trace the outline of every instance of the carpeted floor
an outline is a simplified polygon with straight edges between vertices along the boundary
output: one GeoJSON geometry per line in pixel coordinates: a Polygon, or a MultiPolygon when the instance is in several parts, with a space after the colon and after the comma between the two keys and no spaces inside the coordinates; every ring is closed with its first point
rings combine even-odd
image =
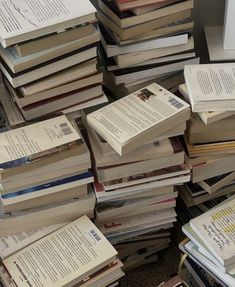
{"type": "Polygon", "coordinates": [[[178,247],[179,242],[184,238],[180,232],[181,228],[180,226],[176,226],[172,231],[172,241],[169,248],[159,254],[159,261],[153,264],[149,264],[127,272],[125,277],[120,281],[122,287],[155,287],[163,281],[167,280],[173,275],[177,273],[180,260],[180,251],[178,247]]]}

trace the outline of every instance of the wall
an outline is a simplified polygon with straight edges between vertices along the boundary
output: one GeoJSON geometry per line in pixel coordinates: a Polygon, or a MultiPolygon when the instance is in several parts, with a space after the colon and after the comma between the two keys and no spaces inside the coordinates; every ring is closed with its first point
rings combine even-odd
{"type": "Polygon", "coordinates": [[[202,58],[203,59],[205,59],[207,54],[207,48],[204,33],[203,27],[206,26],[219,26],[223,25],[224,11],[225,4],[225,0],[194,0],[193,18],[195,23],[195,39],[196,49],[198,53],[202,58]]]}

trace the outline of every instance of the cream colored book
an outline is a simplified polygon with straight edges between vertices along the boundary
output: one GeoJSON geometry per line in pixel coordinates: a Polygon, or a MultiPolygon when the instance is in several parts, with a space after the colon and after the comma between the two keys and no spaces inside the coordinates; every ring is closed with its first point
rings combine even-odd
{"type": "Polygon", "coordinates": [[[102,137],[106,140],[119,155],[121,155],[135,149],[139,146],[156,139],[159,136],[180,123],[185,122],[190,118],[190,112],[189,105],[176,96],[157,84],[152,84],[102,108],[88,115],[87,120],[88,124],[102,137]]]}
{"type": "Polygon", "coordinates": [[[117,251],[112,246],[104,236],[90,220],[85,215],[75,221],[63,227],[29,246],[4,260],[3,264],[18,287],[24,287],[29,286],[34,287],[38,286],[53,287],[60,287],[73,286],[82,282],[87,277],[93,274],[114,261],[117,255],[117,251]]]}
{"type": "MultiPolygon", "coordinates": [[[[197,113],[201,119],[204,123],[204,124],[209,125],[216,122],[221,120],[232,116],[235,115],[235,112],[233,111],[212,111],[209,111],[205,112],[199,112],[197,113]]],[[[186,100],[189,100],[188,95],[186,84],[183,84],[179,86],[179,90],[186,100]]]]}
{"type": "Polygon", "coordinates": [[[4,259],[15,253],[20,250],[36,241],[41,238],[51,233],[65,225],[66,223],[62,224],[58,224],[46,227],[37,228],[29,231],[28,232],[24,232],[13,234],[6,236],[0,238],[0,255],[1,259],[4,259]]]}
{"type": "Polygon", "coordinates": [[[195,218],[190,221],[190,226],[196,233],[204,242],[207,246],[210,251],[223,266],[227,266],[235,262],[235,203],[235,199],[230,200],[232,201],[227,201],[219,206],[214,208],[203,214],[195,218]]]}
{"type": "Polygon", "coordinates": [[[1,43],[4,48],[15,44],[36,38],[84,23],[88,22],[95,21],[95,14],[96,10],[89,0],[79,0],[75,2],[74,0],[57,0],[59,1],[49,0],[45,1],[41,0],[33,0],[29,1],[23,0],[20,1],[16,0],[0,0],[0,9],[3,16],[0,25],[0,33],[1,43]]]}

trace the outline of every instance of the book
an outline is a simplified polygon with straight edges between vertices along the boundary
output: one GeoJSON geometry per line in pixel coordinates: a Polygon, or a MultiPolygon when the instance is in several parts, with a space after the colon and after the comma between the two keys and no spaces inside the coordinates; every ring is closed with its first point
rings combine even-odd
{"type": "Polygon", "coordinates": [[[210,251],[223,266],[227,266],[235,262],[235,255],[233,251],[235,242],[234,239],[234,229],[233,227],[234,223],[233,216],[234,218],[234,213],[235,199],[232,200],[220,205],[219,207],[216,207],[198,217],[191,220],[190,225],[194,231],[205,243],[210,251]]]}
{"type": "Polygon", "coordinates": [[[166,62],[158,64],[152,64],[144,66],[140,66],[121,69],[118,71],[114,71],[112,74],[114,81],[116,85],[122,84],[126,84],[146,78],[153,77],[161,77],[166,75],[170,73],[182,71],[185,65],[190,64],[196,64],[200,61],[198,57],[192,57],[194,58],[179,60],[181,61],[166,62]]]}
{"type": "Polygon", "coordinates": [[[29,170],[30,166],[30,162],[34,166],[40,166],[40,161],[47,161],[49,156],[55,156],[57,153],[57,161],[61,160],[60,153],[62,156],[63,151],[70,150],[72,151],[73,145],[76,151],[76,149],[83,141],[79,133],[72,125],[66,116],[61,116],[22,127],[2,133],[0,135],[2,146],[0,157],[1,177],[2,180],[8,174],[14,175],[21,170],[29,170]]]}
{"type": "Polygon", "coordinates": [[[225,267],[221,265],[218,261],[212,254],[205,243],[201,239],[198,235],[194,232],[189,223],[182,227],[182,230],[187,237],[198,247],[198,251],[202,254],[204,255],[211,261],[218,266],[218,267],[222,272],[232,274],[230,275],[234,275],[235,273],[235,263],[232,264],[225,267]]]}
{"type": "Polygon", "coordinates": [[[154,4],[147,5],[140,7],[131,9],[131,11],[137,15],[140,15],[145,14],[152,11],[156,9],[158,9],[171,4],[177,3],[180,0],[168,0],[154,4]]]}
{"type": "Polygon", "coordinates": [[[100,35],[98,31],[94,26],[93,29],[89,35],[82,38],[76,39],[70,42],[63,43],[60,45],[26,56],[22,57],[17,54],[12,47],[10,47],[5,49],[0,46],[0,56],[2,60],[3,60],[13,73],[18,73],[26,70],[49,61],[51,60],[55,60],[61,56],[65,56],[72,52],[93,44],[99,42],[100,38],[100,35]]]}
{"type": "Polygon", "coordinates": [[[217,191],[225,186],[229,185],[234,183],[235,177],[235,172],[231,172],[231,173],[222,174],[212,178],[206,179],[203,181],[198,182],[198,184],[208,192],[211,193],[213,193],[217,191]]]}
{"type": "MultiPolygon", "coordinates": [[[[203,122],[207,125],[209,125],[213,123],[232,116],[235,114],[235,112],[231,111],[211,111],[207,111],[205,112],[199,112],[197,113],[203,122]]],[[[186,84],[183,84],[179,86],[179,90],[182,95],[183,95],[185,99],[188,99],[188,93],[187,89],[186,84]]]]}
{"type": "Polygon", "coordinates": [[[35,95],[36,95],[40,96],[40,93],[46,92],[45,93],[51,89],[65,85],[77,80],[96,73],[97,72],[96,65],[96,60],[92,59],[79,64],[72,67],[56,73],[47,77],[34,82],[23,86],[19,88],[20,92],[24,98],[25,97],[35,95]]]}
{"type": "Polygon", "coordinates": [[[19,286],[36,286],[36,282],[40,282],[41,286],[58,286],[69,286],[81,283],[84,279],[105,267],[116,259],[117,252],[103,235],[87,217],[83,216],[75,221],[63,227],[49,235],[39,240],[31,245],[3,260],[3,264],[18,287],[19,286]],[[48,271],[52,268],[56,271],[57,275],[48,271]],[[37,269],[32,268],[34,264],[37,264],[37,269]],[[84,257],[80,257],[82,252],[84,257]],[[46,246],[50,246],[49,250],[46,246]],[[37,274],[41,274],[40,278],[37,274]],[[37,254],[34,253],[37,249],[37,254]],[[45,253],[45,247],[47,251],[45,253]]]}
{"type": "Polygon", "coordinates": [[[12,46],[12,48],[18,55],[23,57],[42,51],[55,47],[67,42],[70,42],[77,39],[82,38],[89,35],[93,30],[94,29],[93,24],[86,23],[77,26],[66,29],[53,33],[51,33],[48,35],[26,41],[12,46]]]}
{"type": "Polygon", "coordinates": [[[171,127],[175,125],[188,120],[189,116],[189,105],[157,84],[153,84],[151,85],[100,109],[92,113],[88,114],[87,119],[88,124],[109,143],[118,154],[121,155],[138,147],[141,140],[142,145],[165,132],[171,127]],[[151,122],[146,122],[147,116],[148,118],[151,112],[151,122]],[[161,110],[159,110],[160,104],[161,106],[161,110]],[[137,122],[139,122],[137,127],[137,122]]]}
{"type": "Polygon", "coordinates": [[[80,104],[87,102],[103,95],[102,87],[101,83],[102,79],[102,74],[100,74],[92,80],[95,82],[93,85],[89,86],[70,92],[53,97],[37,102],[28,105],[21,108],[21,112],[26,120],[30,120],[48,115],[72,107],[77,106],[80,104]]]}
{"type": "Polygon", "coordinates": [[[122,28],[125,28],[133,26],[153,20],[162,17],[193,8],[193,1],[190,0],[186,1],[182,1],[173,5],[169,5],[160,9],[156,9],[144,14],[140,15],[136,15],[131,11],[120,11],[116,6],[114,2],[105,0],[99,0],[99,6],[102,11],[107,15],[118,25],[122,28]]]}
{"type": "Polygon", "coordinates": [[[95,21],[95,14],[96,10],[89,0],[82,1],[81,9],[77,9],[77,2],[75,5],[74,1],[70,0],[55,2],[51,0],[46,3],[42,1],[34,1],[29,3],[26,1],[21,1],[20,6],[17,1],[8,1],[6,2],[2,0],[0,3],[1,10],[4,15],[8,15],[8,17],[3,18],[0,27],[1,32],[0,36],[2,45],[4,48],[24,41],[46,35],[64,29],[79,25],[83,23],[95,21]]]}
{"type": "Polygon", "coordinates": [[[32,82],[61,71],[79,64],[96,57],[96,44],[94,44],[77,50],[70,53],[57,58],[55,60],[51,60],[44,63],[28,69],[21,72],[15,73],[12,72],[4,61],[0,61],[0,67],[2,72],[10,83],[15,88],[28,84],[32,82]]]}
{"type": "MultiPolygon", "coordinates": [[[[17,90],[13,89],[11,85],[9,84],[7,80],[4,81],[6,86],[11,93],[15,101],[20,108],[26,107],[33,104],[38,103],[38,105],[49,99],[53,98],[59,102],[59,99],[65,97],[70,97],[70,100],[75,93],[78,97],[79,102],[90,99],[89,95],[82,98],[82,90],[85,89],[89,90],[90,87],[103,83],[103,74],[98,72],[96,73],[71,82],[64,85],[61,85],[57,87],[31,95],[26,96],[22,95],[21,90],[17,90]]],[[[66,104],[64,104],[63,108],[66,109],[66,104]]],[[[72,105],[72,99],[71,101],[70,105],[72,105]]],[[[49,106],[48,111],[49,113],[49,106]]]]}
{"type": "Polygon", "coordinates": [[[0,254],[1,260],[5,259],[6,258],[20,250],[36,241],[41,238],[60,228],[66,224],[57,224],[55,225],[50,225],[52,226],[38,228],[25,232],[13,234],[6,236],[0,238],[0,254]]]}
{"type": "Polygon", "coordinates": [[[110,19],[110,18],[100,11],[98,11],[97,15],[98,19],[103,25],[107,27],[115,33],[116,33],[120,40],[129,40],[143,35],[151,30],[157,29],[171,24],[177,21],[183,20],[187,19],[191,17],[191,10],[189,9],[184,11],[183,11],[162,17],[141,24],[126,28],[123,29],[118,25],[110,19]]]}
{"type": "Polygon", "coordinates": [[[192,112],[206,112],[210,110],[219,112],[224,111],[235,111],[234,94],[235,77],[233,73],[234,65],[233,63],[225,63],[223,64],[215,64],[193,65],[189,65],[185,67],[184,72],[185,80],[187,88],[188,94],[192,107],[192,112]],[[231,83],[228,86],[227,82],[231,83]]]}
{"type": "Polygon", "coordinates": [[[166,0],[146,0],[148,1],[140,0],[115,0],[116,5],[117,5],[120,10],[126,10],[135,8],[148,5],[164,2],[166,0]]]}
{"type": "Polygon", "coordinates": [[[93,174],[88,172],[68,177],[37,186],[33,186],[22,190],[14,191],[16,192],[5,193],[1,195],[2,210],[6,213],[18,210],[21,210],[29,208],[33,208],[44,205],[53,203],[57,203],[61,202],[75,198],[80,198],[87,195],[87,184],[88,184],[94,181],[93,174]]]}
{"type": "Polygon", "coordinates": [[[12,212],[9,214],[1,214],[0,221],[1,219],[0,234],[1,237],[12,234],[17,233],[23,232],[27,232],[34,229],[48,226],[58,224],[62,224],[70,222],[86,214],[90,219],[94,218],[94,211],[96,199],[94,194],[90,189],[87,195],[79,199],[74,199],[58,203],[55,203],[35,208],[31,208],[12,212]]]}
{"type": "Polygon", "coordinates": [[[99,25],[102,34],[101,35],[101,40],[106,53],[107,57],[113,57],[119,55],[133,53],[135,53],[143,51],[147,51],[155,49],[165,48],[167,47],[180,45],[187,44],[188,42],[188,35],[187,33],[178,35],[161,38],[152,39],[142,42],[124,45],[117,45],[116,43],[106,30],[102,24],[99,25]]]}

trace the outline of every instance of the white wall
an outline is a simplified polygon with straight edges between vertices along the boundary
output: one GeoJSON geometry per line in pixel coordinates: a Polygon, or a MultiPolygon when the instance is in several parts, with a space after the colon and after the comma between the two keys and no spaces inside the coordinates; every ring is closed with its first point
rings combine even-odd
{"type": "Polygon", "coordinates": [[[202,58],[202,60],[204,60],[206,56],[207,52],[207,48],[205,40],[204,32],[203,28],[205,25],[208,26],[219,26],[223,25],[224,11],[225,4],[225,0],[194,0],[193,18],[195,23],[195,37],[196,49],[199,54],[202,58]]]}

